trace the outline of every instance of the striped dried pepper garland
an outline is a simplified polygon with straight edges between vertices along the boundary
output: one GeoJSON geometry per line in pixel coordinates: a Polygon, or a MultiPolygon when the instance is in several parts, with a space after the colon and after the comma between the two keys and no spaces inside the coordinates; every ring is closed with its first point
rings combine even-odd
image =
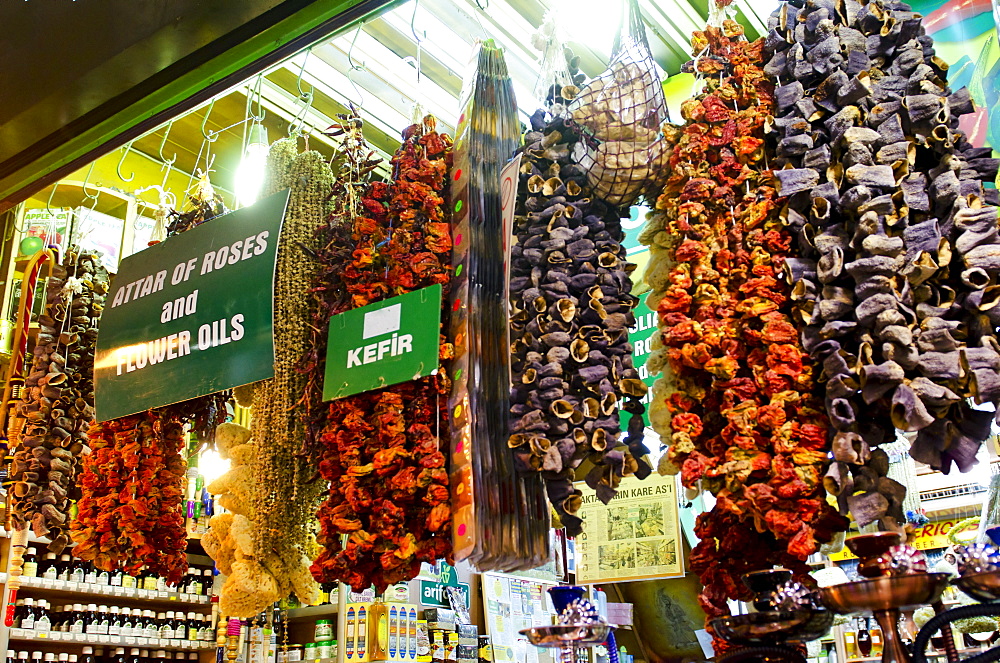
{"type": "MultiPolygon", "coordinates": [[[[682,104],[684,120],[671,161],[672,172],[643,238],[662,243],[647,279],[653,287],[660,323],[657,342],[662,349],[654,363],[666,361],[678,389],[657,405],[671,415],[668,428],[662,417],[653,417],[659,431],[670,443],[668,457],[688,488],[700,486],[716,495],[716,507],[698,518],[696,531],[701,540],[692,553],[692,566],[705,586],[700,602],[710,616],[729,613],[725,599],[746,598],[740,574],[782,563],[801,570],[804,559],[846,523],[826,503],[821,479],[829,446],[823,404],[792,318],[788,287],[781,278],[783,262],[793,240],[779,220],[780,204],[764,159],[763,127],[773,107],[772,90],[761,69],[761,42],[746,43],[740,25],[726,20],[723,26],[696,33],[692,43],[698,72],[706,75],[704,93],[682,104]]],[[[663,388],[654,391],[662,400],[663,388]]]]}
{"type": "MultiPolygon", "coordinates": [[[[311,570],[320,582],[340,580],[359,590],[372,585],[382,592],[387,585],[416,577],[421,563],[451,557],[449,488],[444,450],[449,446],[442,427],[450,384],[443,369],[437,375],[330,402],[317,437],[321,449],[320,472],[330,483],[330,493],[319,511],[321,552],[311,570]]],[[[350,239],[354,250],[341,275],[347,295],[330,315],[436,284],[443,284],[447,301],[452,246],[447,200],[447,176],[450,169],[451,138],[436,131],[433,116],[405,130],[403,144],[392,159],[394,169],[392,183],[372,183],[361,190],[359,213],[334,220],[352,224],[350,239]]],[[[440,360],[449,360],[453,347],[441,336],[440,360]]],[[[324,283],[319,282],[315,291],[324,292],[324,283]]]]}

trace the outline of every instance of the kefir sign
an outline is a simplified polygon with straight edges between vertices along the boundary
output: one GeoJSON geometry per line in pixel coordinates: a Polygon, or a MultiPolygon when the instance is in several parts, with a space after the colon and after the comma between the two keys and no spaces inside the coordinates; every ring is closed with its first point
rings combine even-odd
{"type": "Polygon", "coordinates": [[[113,282],[100,322],[95,365],[95,396],[98,421],[104,421],[273,377],[273,285],[278,241],[289,193],[285,190],[248,207],[212,220],[122,260],[113,282]]]}

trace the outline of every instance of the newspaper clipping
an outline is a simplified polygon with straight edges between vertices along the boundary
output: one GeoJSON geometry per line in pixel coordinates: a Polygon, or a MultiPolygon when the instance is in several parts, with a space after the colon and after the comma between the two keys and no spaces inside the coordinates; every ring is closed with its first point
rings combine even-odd
{"type": "Polygon", "coordinates": [[[663,477],[655,473],[643,481],[630,476],[622,480],[616,497],[605,506],[585,483],[578,485],[583,492],[583,504],[579,514],[584,519],[583,534],[576,539],[579,565],[577,579],[579,584],[626,581],[684,575],[678,518],[675,479],[671,476],[663,477]]]}

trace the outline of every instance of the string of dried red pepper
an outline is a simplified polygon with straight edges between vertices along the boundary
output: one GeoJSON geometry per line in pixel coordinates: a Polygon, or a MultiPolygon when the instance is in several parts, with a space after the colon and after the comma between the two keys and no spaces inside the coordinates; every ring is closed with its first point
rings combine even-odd
{"type": "Polygon", "coordinates": [[[663,402],[671,416],[668,429],[654,417],[663,438],[671,440],[668,457],[680,472],[684,486],[705,488],[716,496],[716,506],[697,520],[699,540],[690,563],[703,582],[702,606],[710,616],[729,613],[725,599],[746,598],[739,575],[779,563],[802,570],[805,558],[846,523],[825,501],[821,475],[829,447],[823,405],[792,321],[788,287],[779,277],[792,238],[779,221],[780,202],[764,162],[763,131],[773,105],[772,88],[762,72],[762,42],[746,43],[741,26],[727,20],[721,29],[710,27],[693,37],[694,67],[705,76],[705,92],[681,105],[686,124],[675,132],[678,141],[671,158],[671,174],[644,235],[667,259],[653,262],[653,272],[647,273],[660,319],[659,337],[671,374],[679,389],[663,402]]]}
{"type": "MultiPolygon", "coordinates": [[[[373,584],[381,592],[387,585],[416,577],[421,563],[451,556],[448,474],[443,450],[448,448],[443,422],[450,384],[443,369],[437,375],[330,402],[316,437],[320,448],[320,473],[330,484],[329,493],[318,514],[321,530],[317,540],[323,548],[311,569],[318,582],[343,581],[359,591],[373,584]]],[[[351,256],[341,270],[326,269],[314,289],[331,315],[439,283],[448,291],[451,246],[446,181],[450,166],[451,138],[436,131],[434,118],[429,116],[405,130],[403,144],[391,160],[394,168],[392,183],[373,183],[362,188],[359,213],[335,214],[328,232],[332,239],[345,236],[342,225],[350,223],[351,256]],[[349,297],[330,296],[340,282],[349,297]]],[[[344,132],[360,132],[360,119],[347,117],[344,132]]],[[[441,360],[451,358],[452,346],[442,337],[440,347],[441,360]]],[[[323,254],[334,259],[345,254],[332,248],[323,254]]],[[[359,170],[348,165],[348,177],[356,179],[359,170]]]]}

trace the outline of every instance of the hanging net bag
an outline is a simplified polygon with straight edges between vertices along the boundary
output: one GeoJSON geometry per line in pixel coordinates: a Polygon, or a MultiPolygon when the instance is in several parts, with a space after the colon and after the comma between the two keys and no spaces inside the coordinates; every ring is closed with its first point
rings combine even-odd
{"type": "Polygon", "coordinates": [[[590,82],[569,105],[573,122],[580,128],[583,138],[574,149],[573,157],[586,171],[593,195],[615,205],[629,205],[635,202],[644,191],[662,188],[669,152],[669,144],[660,134],[661,125],[669,119],[661,82],[646,36],[639,8],[635,0],[627,0],[627,17],[616,39],[609,68],[590,82]]]}

